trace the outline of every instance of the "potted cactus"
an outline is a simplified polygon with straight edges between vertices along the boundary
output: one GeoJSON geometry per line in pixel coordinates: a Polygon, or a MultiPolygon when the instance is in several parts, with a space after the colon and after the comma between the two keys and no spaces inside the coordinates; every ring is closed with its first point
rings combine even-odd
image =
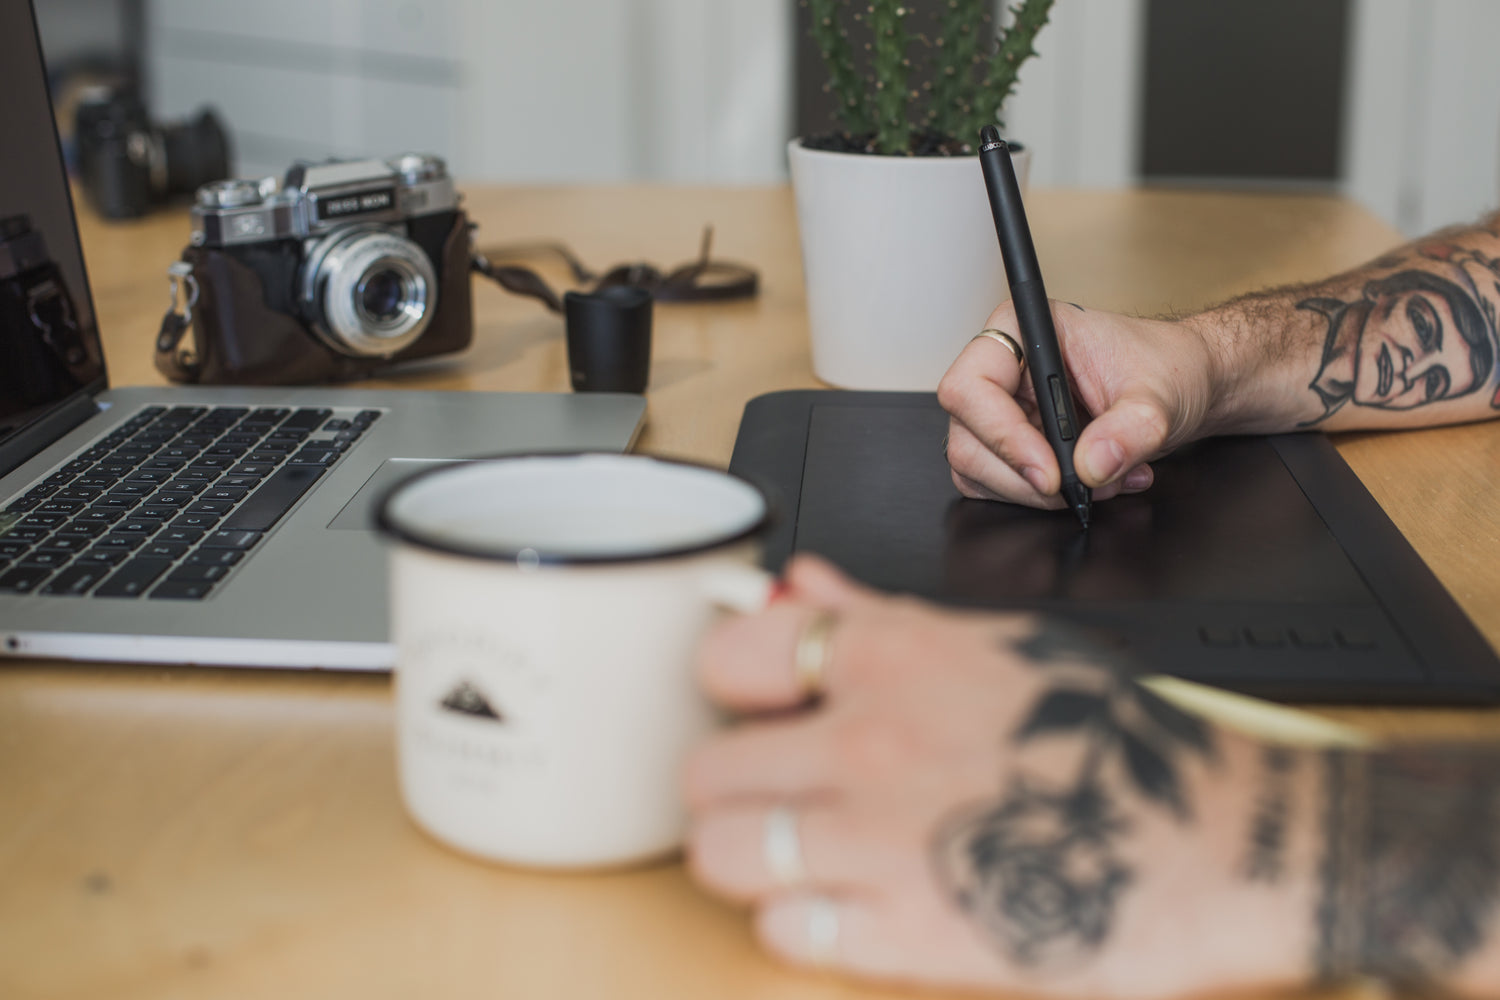
{"type": "MultiPolygon", "coordinates": [[[[992,0],[940,0],[933,33],[912,31],[907,0],[805,0],[838,109],[839,127],[830,133],[794,139],[788,147],[803,253],[815,372],[824,382],[848,388],[930,390],[1005,293],[1004,274],[976,155],[980,127],[1000,122],[999,114],[1048,17],[1053,0],[1023,0],[1012,9],[1008,28],[995,29],[992,0]]],[[[1018,151],[1015,163],[1024,183],[1028,154],[1018,151]]]]}

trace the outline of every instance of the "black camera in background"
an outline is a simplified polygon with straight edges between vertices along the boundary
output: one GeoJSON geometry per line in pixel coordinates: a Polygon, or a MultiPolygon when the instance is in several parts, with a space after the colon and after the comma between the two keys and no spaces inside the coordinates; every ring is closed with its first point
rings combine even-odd
{"type": "Polygon", "coordinates": [[[1332,181],[1338,179],[1349,15],[1347,0],[1147,0],[1145,40],[1141,176],[1148,180],[1200,178],[1332,181]]]}

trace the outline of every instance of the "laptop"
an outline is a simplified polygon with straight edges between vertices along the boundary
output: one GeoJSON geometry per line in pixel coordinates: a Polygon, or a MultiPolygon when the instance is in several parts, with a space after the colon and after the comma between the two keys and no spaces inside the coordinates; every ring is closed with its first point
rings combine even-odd
{"type": "Polygon", "coordinates": [[[629,449],[643,420],[645,399],[635,395],[374,391],[346,388],[187,387],[110,389],[31,6],[9,0],[0,5],[0,251],[0,655],[299,668],[384,669],[393,659],[386,631],[385,553],[371,526],[371,507],[393,483],[432,462],[515,452],[629,449]]]}

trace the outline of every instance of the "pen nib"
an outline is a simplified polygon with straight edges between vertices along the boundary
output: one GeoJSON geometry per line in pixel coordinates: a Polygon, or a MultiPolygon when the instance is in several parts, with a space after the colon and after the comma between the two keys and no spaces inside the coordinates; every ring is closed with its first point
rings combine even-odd
{"type": "Polygon", "coordinates": [[[1082,527],[1086,530],[1089,526],[1091,518],[1091,491],[1084,485],[1072,482],[1064,484],[1062,490],[1063,496],[1078,517],[1082,527]]]}

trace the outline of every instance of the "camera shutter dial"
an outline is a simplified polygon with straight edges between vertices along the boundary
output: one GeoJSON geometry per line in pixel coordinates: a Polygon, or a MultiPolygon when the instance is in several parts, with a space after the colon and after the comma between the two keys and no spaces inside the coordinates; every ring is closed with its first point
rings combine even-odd
{"type": "Polygon", "coordinates": [[[305,266],[313,269],[309,285],[312,325],[329,346],[343,354],[358,357],[390,357],[416,341],[427,328],[436,305],[437,277],[425,252],[411,240],[386,230],[361,229],[330,236],[325,253],[312,252],[305,266]]]}

